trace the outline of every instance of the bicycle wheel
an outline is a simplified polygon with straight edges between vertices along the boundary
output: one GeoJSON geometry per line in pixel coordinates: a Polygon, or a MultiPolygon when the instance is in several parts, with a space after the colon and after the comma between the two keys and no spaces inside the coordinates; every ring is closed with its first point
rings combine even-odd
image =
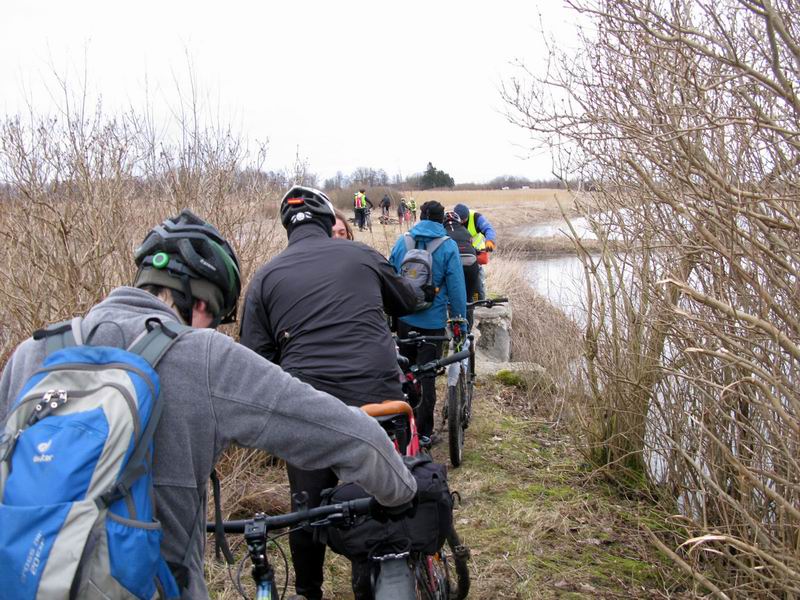
{"type": "Polygon", "coordinates": [[[465,381],[464,406],[462,418],[463,428],[465,431],[469,426],[472,414],[472,409],[474,386],[474,379],[469,373],[463,374],[465,381]]]}
{"type": "Polygon", "coordinates": [[[460,373],[456,384],[448,387],[447,420],[448,425],[449,449],[450,460],[453,467],[457,467],[461,465],[464,439],[463,413],[465,398],[464,399],[465,386],[463,373],[460,373]]]}
{"type": "Polygon", "coordinates": [[[452,526],[447,536],[446,543],[438,553],[432,556],[421,556],[415,563],[415,574],[418,600],[464,600],[468,595],[470,588],[470,580],[468,563],[469,551],[467,547],[463,545],[455,530],[452,526]]]}
{"type": "Polygon", "coordinates": [[[449,560],[448,564],[454,572],[449,574],[449,600],[462,600],[467,597],[470,587],[470,579],[468,563],[469,555],[469,550],[461,541],[454,527],[452,527],[447,537],[447,546],[449,550],[449,560]]]}
{"type": "Polygon", "coordinates": [[[451,580],[451,568],[446,548],[442,548],[439,552],[431,556],[421,555],[415,565],[416,595],[418,600],[451,600],[450,584],[451,580]]]}

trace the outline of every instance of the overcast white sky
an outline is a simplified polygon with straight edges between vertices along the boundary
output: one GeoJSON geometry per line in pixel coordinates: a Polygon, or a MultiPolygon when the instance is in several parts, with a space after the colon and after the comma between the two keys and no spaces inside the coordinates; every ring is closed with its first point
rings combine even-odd
{"type": "Polygon", "coordinates": [[[506,122],[498,89],[513,71],[510,63],[519,58],[534,68],[544,57],[539,24],[567,44],[572,35],[571,14],[561,6],[561,0],[504,0],[467,2],[455,0],[408,0],[397,2],[283,0],[279,2],[232,0],[214,2],[178,0],[4,0],[0,24],[0,113],[24,112],[27,97],[43,112],[52,100],[42,85],[54,88],[54,70],[78,91],[86,65],[89,92],[102,95],[107,111],[127,105],[145,107],[145,86],[156,112],[176,103],[176,78],[185,85],[190,60],[208,109],[250,140],[270,140],[266,169],[281,169],[292,165],[297,147],[321,178],[363,166],[406,175],[423,170],[429,160],[461,182],[486,181],[502,173],[548,179],[551,169],[549,155],[528,153],[525,132],[506,122]]]}

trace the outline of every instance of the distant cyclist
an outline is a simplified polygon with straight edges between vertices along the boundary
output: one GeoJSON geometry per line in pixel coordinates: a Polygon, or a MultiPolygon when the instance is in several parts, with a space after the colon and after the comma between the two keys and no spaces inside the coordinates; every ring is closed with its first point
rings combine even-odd
{"type": "Polygon", "coordinates": [[[368,198],[365,193],[365,189],[362,188],[354,194],[354,206],[355,224],[361,232],[365,229],[366,223],[366,215],[368,207],[373,209],[374,205],[368,198]]]}
{"type": "Polygon", "coordinates": [[[381,209],[381,215],[384,220],[388,220],[389,215],[391,206],[391,200],[388,194],[385,194],[381,200],[379,205],[381,209]]]}
{"type": "MultiPolygon", "coordinates": [[[[497,236],[495,230],[486,217],[479,213],[470,209],[464,204],[457,204],[454,208],[454,212],[458,214],[462,223],[467,229],[472,239],[472,244],[478,253],[480,258],[480,253],[485,252],[493,252],[496,247],[496,242],[497,236]]],[[[485,262],[478,260],[481,265],[479,269],[480,275],[479,296],[481,299],[485,298],[485,273],[482,266],[485,262]]]]}
{"type": "MultiPolygon", "coordinates": [[[[398,372],[396,349],[384,313],[401,317],[415,308],[415,291],[377,251],[362,243],[341,241],[330,238],[335,220],[334,210],[325,193],[308,187],[293,186],[280,203],[280,218],[288,234],[289,246],[257,271],[248,289],[243,309],[241,342],[303,382],[352,406],[403,398],[398,372]]],[[[325,545],[316,543],[311,532],[301,529],[290,533],[289,538],[296,579],[296,591],[310,600],[321,599],[325,545]]],[[[289,460],[287,467],[291,492],[307,491],[311,508],[319,505],[322,490],[335,486],[339,478],[331,469],[303,470],[289,460]]],[[[353,563],[353,587],[357,599],[369,598],[369,568],[364,563],[353,563]]]]}
{"type": "Polygon", "coordinates": [[[410,214],[411,221],[416,224],[417,218],[417,203],[413,197],[408,200],[408,206],[410,214]]]}

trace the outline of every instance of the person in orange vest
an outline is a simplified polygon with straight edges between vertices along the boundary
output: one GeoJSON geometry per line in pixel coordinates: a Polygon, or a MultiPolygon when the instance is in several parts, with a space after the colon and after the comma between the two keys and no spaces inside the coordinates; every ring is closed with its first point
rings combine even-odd
{"type": "Polygon", "coordinates": [[[492,252],[496,247],[496,241],[497,237],[496,232],[486,217],[479,213],[470,209],[464,204],[457,204],[453,209],[458,215],[472,238],[472,244],[478,254],[478,261],[481,265],[480,269],[479,286],[478,292],[480,300],[485,298],[485,273],[482,265],[488,263],[488,252],[492,252]]]}

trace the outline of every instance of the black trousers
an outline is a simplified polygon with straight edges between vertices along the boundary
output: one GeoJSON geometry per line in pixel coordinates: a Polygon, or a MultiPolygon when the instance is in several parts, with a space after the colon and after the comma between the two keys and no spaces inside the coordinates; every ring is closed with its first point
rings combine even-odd
{"type": "MultiPolygon", "coordinates": [[[[304,596],[310,600],[322,600],[323,569],[326,545],[314,542],[314,532],[301,529],[289,533],[289,542],[295,574],[295,583],[296,593],[304,596]]],[[[287,470],[292,496],[292,511],[297,510],[294,499],[295,492],[305,491],[308,495],[308,507],[318,507],[321,501],[321,494],[324,489],[334,487],[339,481],[332,469],[312,470],[301,470],[287,463],[287,470]]],[[[355,600],[372,600],[369,562],[352,561],[352,582],[355,600]]]]}
{"type": "MultiPolygon", "coordinates": [[[[434,423],[434,413],[436,401],[435,376],[431,374],[421,376],[420,381],[422,389],[422,398],[420,403],[414,410],[419,434],[429,436],[433,433],[434,423]]],[[[401,344],[398,349],[402,355],[408,358],[411,364],[423,364],[441,357],[443,346],[441,342],[422,344],[419,349],[414,345],[408,344],[401,344]]],[[[411,326],[399,319],[398,324],[398,337],[407,338],[409,332],[414,331],[424,335],[433,335],[440,336],[445,335],[445,329],[427,329],[411,326]]]]}
{"type": "Polygon", "coordinates": [[[366,210],[362,208],[354,208],[354,220],[355,224],[359,229],[363,229],[365,222],[365,216],[366,210]]]}

